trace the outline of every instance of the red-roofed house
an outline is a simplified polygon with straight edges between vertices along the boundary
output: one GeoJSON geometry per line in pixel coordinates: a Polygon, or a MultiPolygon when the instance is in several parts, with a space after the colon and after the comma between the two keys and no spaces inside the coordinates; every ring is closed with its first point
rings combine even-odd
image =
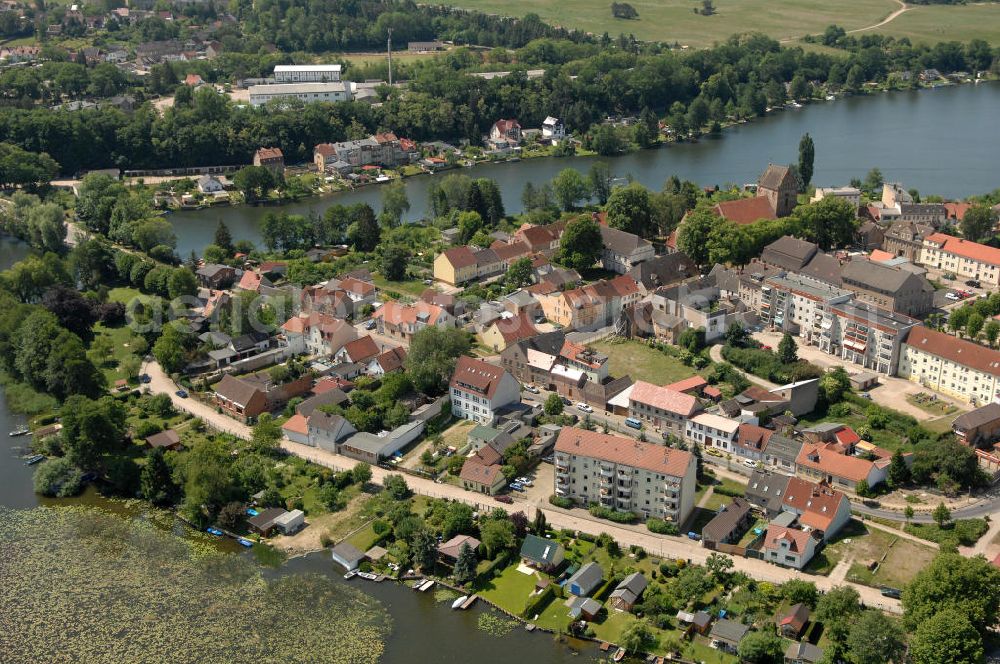
{"type": "Polygon", "coordinates": [[[686,379],[665,385],[666,388],[694,396],[700,396],[703,390],[708,384],[706,379],[698,375],[694,375],[686,379]]]}
{"type": "Polygon", "coordinates": [[[954,274],[961,280],[972,279],[980,281],[983,287],[1000,287],[1000,249],[941,233],[934,233],[924,238],[919,261],[923,265],[954,274]]]}
{"type": "Polygon", "coordinates": [[[772,524],[768,526],[762,547],[764,559],[779,565],[801,570],[813,556],[815,552],[817,541],[811,534],[801,530],[772,524]]]}
{"type": "Polygon", "coordinates": [[[520,402],[520,385],[513,375],[501,367],[462,355],[458,360],[449,385],[452,413],[458,417],[489,425],[495,423],[498,411],[503,407],[520,402]]]}
{"type": "Polygon", "coordinates": [[[629,397],[629,416],[648,423],[656,430],[680,438],[684,437],[688,419],[701,410],[701,406],[695,397],[666,387],[661,387],[645,381],[636,381],[629,397]]]}
{"type": "Polygon", "coordinates": [[[206,84],[205,83],[200,75],[193,73],[189,73],[184,80],[184,84],[191,87],[199,87],[206,84]]]}
{"type": "Polygon", "coordinates": [[[372,358],[368,363],[366,371],[370,376],[380,376],[385,374],[403,370],[403,363],[407,354],[403,347],[397,347],[385,351],[372,358]]]}
{"type": "Polygon", "coordinates": [[[275,147],[263,147],[258,149],[255,153],[253,161],[253,165],[258,166],[263,166],[274,173],[278,174],[284,171],[285,164],[282,149],[275,147]]]}
{"type": "Polygon", "coordinates": [[[643,518],[654,517],[679,524],[685,521],[693,509],[696,479],[696,460],[690,452],[657,444],[640,442],[633,439],[565,426],[560,432],[555,445],[555,480],[556,494],[585,505],[595,503],[619,511],[630,511],[643,518]]]}
{"type": "Polygon", "coordinates": [[[282,425],[282,430],[285,436],[293,442],[309,445],[308,426],[308,418],[300,414],[296,413],[282,425]]]}
{"type": "Polygon", "coordinates": [[[946,211],[946,218],[953,221],[961,222],[964,218],[966,212],[973,204],[962,202],[947,202],[943,204],[946,211]]]}
{"type": "Polygon", "coordinates": [[[742,423],[739,427],[736,439],[732,446],[734,453],[739,457],[747,458],[756,461],[763,461],[768,442],[775,431],[749,423],[742,423]]]}
{"type": "Polygon", "coordinates": [[[529,315],[525,310],[514,316],[499,318],[488,326],[480,335],[483,343],[497,352],[503,350],[512,343],[538,335],[539,331],[534,326],[529,315]]]}
{"type": "Polygon", "coordinates": [[[384,334],[407,344],[414,334],[428,326],[446,327],[454,327],[456,318],[440,307],[423,301],[418,301],[412,304],[405,304],[395,301],[388,301],[374,312],[372,317],[376,322],[379,334],[384,334]]]}
{"type": "Polygon", "coordinates": [[[347,362],[364,365],[378,356],[381,352],[378,345],[370,335],[365,335],[347,343],[336,353],[335,359],[341,362],[347,362]]]}
{"type": "Polygon", "coordinates": [[[824,540],[829,540],[847,524],[851,517],[851,505],[846,495],[823,484],[814,484],[796,477],[790,477],[782,497],[782,510],[797,513],[799,526],[810,530],[822,532],[824,540]]]}
{"type": "Polygon", "coordinates": [[[502,471],[502,460],[497,452],[492,447],[486,446],[478,451],[466,460],[459,475],[463,488],[493,496],[507,484],[502,471]]]}
{"type": "Polygon", "coordinates": [[[345,345],[358,338],[358,331],[345,320],[332,317],[322,313],[315,312],[311,313],[302,313],[286,321],[281,327],[291,351],[299,354],[306,353],[319,356],[333,355],[345,345]]]}
{"type": "Polygon", "coordinates": [[[500,119],[494,123],[489,133],[490,142],[496,144],[503,144],[518,145],[522,138],[522,130],[521,126],[516,119],[500,119]]]}
{"type": "Polygon", "coordinates": [[[885,480],[889,463],[879,463],[884,460],[873,461],[843,453],[842,448],[838,443],[804,443],[796,458],[797,472],[809,478],[853,491],[859,481],[865,481],[869,487],[873,487],[885,480]]]}

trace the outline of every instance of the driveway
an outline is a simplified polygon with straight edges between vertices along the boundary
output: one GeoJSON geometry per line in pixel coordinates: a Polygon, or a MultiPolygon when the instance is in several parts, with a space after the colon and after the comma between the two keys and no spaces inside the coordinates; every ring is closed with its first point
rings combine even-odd
{"type": "Polygon", "coordinates": [[[151,392],[168,394],[176,408],[193,416],[201,418],[206,424],[214,429],[228,433],[243,439],[249,440],[251,436],[251,428],[216,410],[213,406],[200,401],[193,397],[183,398],[176,395],[177,386],[156,361],[147,361],[142,368],[142,372],[150,376],[151,382],[145,385],[151,392]]]}
{"type": "MultiPolygon", "coordinates": [[[[920,420],[935,419],[932,415],[906,401],[907,397],[930,391],[918,383],[896,377],[886,376],[879,374],[879,385],[869,391],[872,400],[880,405],[897,410],[920,420]]],[[[849,373],[859,373],[867,370],[860,366],[824,352],[815,346],[807,345],[801,339],[796,339],[799,357],[825,369],[842,367],[849,373]]],[[[766,330],[752,335],[758,341],[776,348],[783,334],[766,330]]],[[[964,410],[968,410],[968,405],[937,393],[938,398],[948,402],[964,410]]],[[[954,413],[954,417],[961,413],[954,413]]]]}

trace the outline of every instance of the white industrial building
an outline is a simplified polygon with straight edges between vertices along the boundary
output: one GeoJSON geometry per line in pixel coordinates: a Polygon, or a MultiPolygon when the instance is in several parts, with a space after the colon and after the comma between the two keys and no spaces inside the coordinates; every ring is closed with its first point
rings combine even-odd
{"type": "Polygon", "coordinates": [[[252,106],[261,106],[273,99],[297,99],[307,102],[337,102],[350,101],[352,97],[350,86],[342,81],[323,83],[314,82],[306,83],[270,84],[249,86],[249,98],[252,106]]]}
{"type": "Polygon", "coordinates": [[[274,71],[274,78],[276,83],[283,84],[313,82],[339,82],[341,78],[342,65],[338,64],[321,64],[319,65],[276,65],[274,71]]]}

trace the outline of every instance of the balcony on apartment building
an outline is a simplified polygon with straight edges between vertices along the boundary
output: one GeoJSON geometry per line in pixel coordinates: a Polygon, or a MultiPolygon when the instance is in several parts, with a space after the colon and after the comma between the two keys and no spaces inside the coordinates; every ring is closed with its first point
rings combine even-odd
{"type": "Polygon", "coordinates": [[[612,478],[614,475],[614,471],[612,467],[602,465],[599,472],[602,478],[612,478]]]}
{"type": "Polygon", "coordinates": [[[570,463],[568,458],[562,458],[556,457],[555,464],[558,469],[566,471],[569,470],[570,463]]]}

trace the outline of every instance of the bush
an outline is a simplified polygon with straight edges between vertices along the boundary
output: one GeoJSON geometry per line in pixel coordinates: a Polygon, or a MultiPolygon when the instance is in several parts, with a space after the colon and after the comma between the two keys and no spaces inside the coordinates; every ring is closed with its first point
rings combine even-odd
{"type": "Polygon", "coordinates": [[[677,525],[671,522],[667,522],[661,519],[653,517],[647,519],[646,523],[647,529],[656,534],[671,535],[675,536],[680,534],[677,525]]]}
{"type": "Polygon", "coordinates": [[[713,493],[725,496],[732,497],[745,497],[745,491],[737,489],[732,489],[723,485],[718,485],[713,488],[713,493]]]}
{"type": "Polygon", "coordinates": [[[629,511],[623,512],[608,508],[595,503],[590,505],[589,510],[592,516],[609,520],[618,523],[626,524],[635,522],[637,518],[635,514],[629,511]]]}
{"type": "Polygon", "coordinates": [[[926,540],[942,544],[948,541],[953,541],[963,546],[972,546],[987,532],[989,525],[984,518],[968,519],[958,520],[942,528],[934,524],[907,524],[903,530],[908,533],[926,540]]]}
{"type": "Polygon", "coordinates": [[[148,420],[143,420],[137,425],[135,430],[136,438],[142,440],[162,431],[163,429],[161,425],[157,422],[148,420]]]}
{"type": "Polygon", "coordinates": [[[555,585],[551,584],[536,596],[529,598],[525,607],[521,614],[523,618],[530,620],[535,616],[541,614],[548,605],[552,602],[555,597],[555,585]]]}
{"type": "Polygon", "coordinates": [[[573,500],[569,498],[553,494],[550,496],[549,501],[552,505],[565,509],[569,509],[573,507],[573,500]]]}
{"type": "Polygon", "coordinates": [[[40,465],[35,472],[33,480],[34,491],[42,495],[61,498],[75,496],[80,492],[83,486],[83,473],[66,458],[60,458],[47,461],[40,465]]]}

